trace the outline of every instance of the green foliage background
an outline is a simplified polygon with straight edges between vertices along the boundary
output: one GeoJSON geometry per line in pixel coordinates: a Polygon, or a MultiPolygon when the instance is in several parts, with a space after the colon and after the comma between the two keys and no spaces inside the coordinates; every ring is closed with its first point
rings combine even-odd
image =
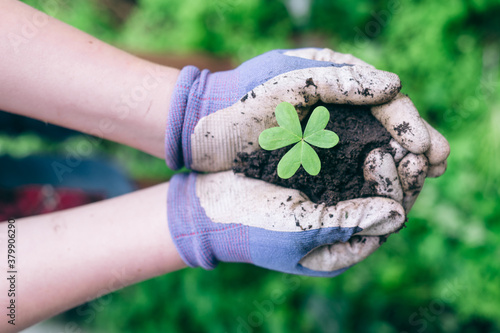
{"type": "MultiPolygon", "coordinates": [[[[221,264],[216,270],[186,269],[133,286],[96,300],[62,317],[65,321],[75,321],[78,328],[92,328],[104,332],[411,332],[500,332],[500,326],[500,101],[500,2],[492,0],[377,0],[332,1],[328,0],[312,0],[310,13],[301,17],[291,15],[281,0],[146,0],[128,1],[132,9],[125,19],[103,5],[114,1],[54,0],[59,6],[47,7],[50,1],[30,0],[25,2],[45,10],[70,24],[119,47],[131,50],[189,53],[201,52],[233,57],[237,61],[242,61],[271,49],[310,46],[329,47],[341,52],[351,53],[383,69],[397,73],[422,115],[448,138],[452,150],[447,173],[439,179],[429,179],[409,217],[407,228],[392,236],[375,254],[338,277],[331,279],[294,277],[241,264],[221,264]]],[[[171,174],[163,166],[163,162],[130,149],[107,143],[102,149],[124,160],[132,161],[130,171],[134,177],[155,177],[163,180],[171,174]]],[[[27,140],[37,143],[36,137],[18,138],[20,146],[27,140]]],[[[42,144],[29,146],[50,149],[42,144]]]]}

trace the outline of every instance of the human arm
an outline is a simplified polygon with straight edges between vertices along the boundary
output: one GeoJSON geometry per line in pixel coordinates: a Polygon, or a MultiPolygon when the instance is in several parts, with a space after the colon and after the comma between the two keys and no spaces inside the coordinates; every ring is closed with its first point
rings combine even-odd
{"type": "MultiPolygon", "coordinates": [[[[0,332],[15,332],[78,305],[132,284],[185,267],[184,263],[177,252],[170,236],[167,222],[166,199],[168,183],[156,186],[112,199],[64,211],[15,220],[16,232],[17,289],[16,298],[17,313],[15,326],[8,324],[6,319],[0,322],[0,332]]],[[[0,253],[6,254],[7,248],[7,222],[1,222],[0,226],[2,239],[0,253]]],[[[2,310],[8,306],[7,293],[3,291],[0,297],[2,310]]],[[[0,266],[4,274],[7,270],[6,255],[2,255],[0,266]]],[[[8,290],[7,280],[2,277],[0,285],[2,291],[8,290]]]]}
{"type": "Polygon", "coordinates": [[[0,2],[0,53],[2,57],[0,64],[0,109],[77,130],[128,145],[139,149],[158,157],[164,157],[164,134],[170,98],[179,70],[151,63],[124,52],[26,5],[19,1],[7,0],[0,2]],[[33,33],[27,34],[26,29],[32,29],[33,33]]]}

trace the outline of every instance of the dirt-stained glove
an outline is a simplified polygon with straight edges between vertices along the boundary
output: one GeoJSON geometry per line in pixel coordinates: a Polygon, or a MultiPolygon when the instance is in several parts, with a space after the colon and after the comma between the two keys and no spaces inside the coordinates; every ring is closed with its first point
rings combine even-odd
{"type": "MultiPolygon", "coordinates": [[[[392,199],[380,197],[362,198],[342,202],[330,207],[312,202],[299,191],[285,188],[262,181],[237,175],[230,171],[202,174],[192,173],[173,176],[169,186],[168,201],[168,217],[171,235],[182,258],[189,266],[210,269],[215,267],[219,261],[251,263],[258,266],[287,273],[329,277],[338,275],[376,250],[384,239],[378,236],[390,234],[400,229],[405,221],[405,213],[401,205],[392,199]]],[[[378,168],[371,173],[377,176],[378,168]]]]}
{"type": "Polygon", "coordinates": [[[403,186],[404,206],[408,212],[415,201],[426,177],[437,177],[446,170],[446,159],[449,153],[449,147],[445,138],[423,120],[409,98],[399,93],[400,83],[398,75],[377,70],[372,66],[348,54],[338,53],[328,49],[305,48],[307,49],[271,51],[250,60],[233,70],[224,72],[214,73],[191,66],[185,67],[180,74],[173,96],[166,133],[166,161],[170,168],[177,169],[185,165],[192,170],[213,172],[230,169],[238,152],[250,153],[259,149],[258,136],[264,129],[277,126],[273,111],[278,103],[285,101],[292,103],[297,108],[301,120],[309,111],[310,107],[320,100],[326,103],[366,105],[373,105],[372,114],[378,119],[394,138],[391,143],[395,153],[394,159],[398,172],[391,179],[399,178],[403,186]]]}
{"type": "MultiPolygon", "coordinates": [[[[392,100],[399,92],[401,85],[397,75],[364,66],[354,66],[336,62],[317,61],[287,54],[287,50],[274,50],[261,55],[246,62],[233,70],[214,73],[191,66],[182,69],[173,94],[166,132],[166,162],[170,168],[177,169],[183,166],[198,171],[214,172],[231,169],[237,152],[251,152],[258,149],[258,136],[264,129],[277,126],[274,111],[278,104],[285,101],[294,105],[298,111],[300,120],[306,115],[310,107],[320,100],[326,103],[363,105],[378,105],[392,100]]],[[[428,137],[422,138],[427,148],[430,142],[428,137]]]]}
{"type": "MultiPolygon", "coordinates": [[[[402,194],[401,198],[393,192],[387,192],[387,185],[382,182],[378,185],[378,192],[382,195],[393,198],[401,203],[408,214],[422,189],[426,177],[438,177],[446,171],[447,162],[446,160],[450,152],[450,148],[446,139],[435,129],[422,119],[409,97],[399,93],[394,99],[384,104],[372,107],[371,110],[376,119],[380,121],[393,138],[390,143],[393,150],[393,158],[388,154],[383,154],[380,150],[372,151],[366,159],[365,164],[377,165],[383,172],[390,183],[398,180],[401,184],[402,194]]],[[[375,69],[375,67],[349,54],[342,54],[328,49],[306,48],[308,49],[289,50],[284,54],[319,61],[350,64],[355,66],[375,69]]],[[[365,168],[365,180],[375,181],[374,176],[370,174],[369,168],[365,168]]]]}

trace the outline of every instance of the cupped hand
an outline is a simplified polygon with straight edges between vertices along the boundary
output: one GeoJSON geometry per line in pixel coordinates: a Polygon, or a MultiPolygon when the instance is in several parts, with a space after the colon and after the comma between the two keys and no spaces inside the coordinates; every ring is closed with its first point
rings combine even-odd
{"type": "MultiPolygon", "coordinates": [[[[450,152],[450,148],[448,142],[440,133],[421,118],[416,108],[408,96],[398,92],[395,98],[383,104],[371,106],[371,110],[376,119],[380,121],[393,138],[390,143],[392,150],[392,154],[383,153],[380,149],[372,151],[366,158],[364,171],[365,179],[369,181],[376,181],[379,194],[401,202],[406,212],[409,212],[422,189],[426,177],[438,177],[446,171],[447,164],[446,160],[450,152]],[[374,173],[370,171],[375,165],[378,171],[374,173]],[[382,180],[388,179],[389,183],[382,180]]],[[[308,48],[286,51],[286,55],[305,58],[317,61],[351,64],[355,67],[374,68],[373,66],[349,54],[343,54],[327,49],[308,48]]]]}
{"type": "Polygon", "coordinates": [[[349,54],[343,54],[327,49],[310,48],[293,50],[274,50],[247,61],[234,70],[224,72],[212,73],[206,70],[200,71],[192,66],[184,68],[177,84],[166,133],[166,161],[171,168],[178,168],[184,165],[196,171],[213,172],[231,169],[238,152],[250,153],[260,148],[258,144],[258,136],[263,130],[277,125],[274,113],[275,106],[284,101],[292,103],[302,119],[318,101],[338,104],[371,105],[372,113],[392,135],[393,158],[397,173],[392,174],[390,179],[397,178],[401,183],[403,195],[402,201],[407,213],[415,201],[426,177],[437,177],[446,170],[446,159],[449,153],[449,146],[445,138],[422,119],[409,97],[399,93],[401,86],[398,76],[392,73],[381,71],[349,54]]]}
{"type": "Polygon", "coordinates": [[[218,262],[243,262],[282,272],[305,275],[331,277],[339,274],[349,267],[364,259],[379,247],[387,235],[399,230],[405,222],[405,213],[400,203],[392,199],[380,197],[361,198],[340,202],[334,206],[313,203],[300,191],[288,189],[259,180],[237,175],[230,171],[201,174],[194,173],[177,175],[171,180],[168,198],[168,218],[172,237],[183,260],[192,267],[214,268],[218,262]]]}
{"type": "Polygon", "coordinates": [[[397,75],[364,66],[353,66],[349,64],[314,60],[287,54],[287,50],[274,50],[254,58],[229,71],[214,73],[191,66],[186,67],[181,71],[173,96],[166,133],[166,161],[170,167],[176,169],[184,166],[195,171],[212,172],[230,170],[238,152],[251,152],[259,148],[257,138],[263,130],[277,125],[273,112],[280,102],[289,102],[295,106],[301,118],[305,117],[311,106],[320,101],[327,103],[364,105],[379,105],[389,101],[397,96],[401,85],[397,75]]]}

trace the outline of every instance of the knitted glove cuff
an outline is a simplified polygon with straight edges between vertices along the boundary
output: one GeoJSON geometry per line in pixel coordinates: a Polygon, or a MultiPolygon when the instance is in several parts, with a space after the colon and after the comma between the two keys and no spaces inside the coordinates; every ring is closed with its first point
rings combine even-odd
{"type": "MultiPolygon", "coordinates": [[[[185,162],[184,159],[183,144],[182,144],[186,119],[186,111],[190,92],[192,87],[200,76],[201,72],[197,67],[191,66],[186,66],[181,71],[173,92],[170,107],[166,129],[165,138],[165,158],[167,166],[173,170],[177,170],[183,167],[185,162]]],[[[192,115],[188,115],[188,117],[192,117],[192,115]]]]}
{"type": "Polygon", "coordinates": [[[167,203],[169,228],[171,236],[180,255],[186,264],[192,267],[201,267],[205,269],[214,269],[219,261],[230,262],[251,262],[251,258],[249,246],[249,231],[247,226],[234,223],[213,223],[207,216],[196,195],[196,182],[197,174],[193,172],[189,174],[177,174],[170,180],[167,203]]]}

